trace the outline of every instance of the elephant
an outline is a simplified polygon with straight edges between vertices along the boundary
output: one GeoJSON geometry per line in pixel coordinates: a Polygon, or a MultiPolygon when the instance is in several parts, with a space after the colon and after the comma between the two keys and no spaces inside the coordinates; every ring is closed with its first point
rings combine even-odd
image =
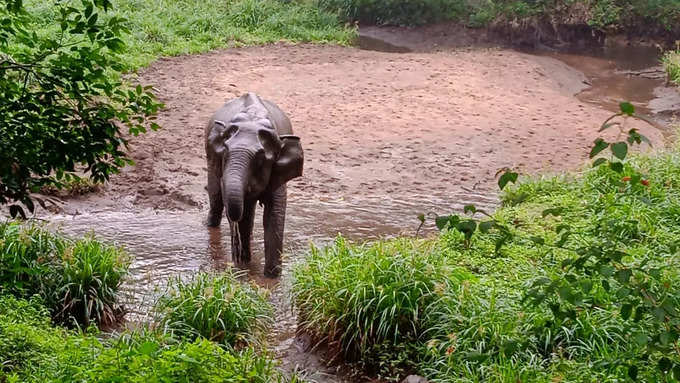
{"type": "Polygon", "coordinates": [[[294,136],[289,118],[273,103],[263,99],[254,93],[248,93],[224,104],[211,118],[205,129],[205,147],[207,159],[208,179],[207,189],[210,207],[207,224],[212,227],[219,226],[226,206],[226,215],[230,224],[232,257],[236,262],[249,262],[251,258],[251,240],[256,204],[264,207],[263,217],[265,254],[264,274],[270,278],[280,275],[287,196],[287,182],[294,178],[302,176],[304,156],[299,136],[294,136]]]}

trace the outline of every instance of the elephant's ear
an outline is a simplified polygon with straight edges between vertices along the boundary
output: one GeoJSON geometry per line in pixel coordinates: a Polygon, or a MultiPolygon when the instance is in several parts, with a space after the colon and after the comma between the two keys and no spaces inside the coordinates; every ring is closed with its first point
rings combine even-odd
{"type": "Polygon", "coordinates": [[[282,135],[280,138],[283,144],[279,155],[273,166],[269,186],[272,191],[277,189],[290,180],[297,177],[302,176],[304,157],[302,148],[299,137],[291,135],[282,135]]]}
{"type": "Polygon", "coordinates": [[[212,126],[211,130],[208,137],[207,150],[216,155],[220,155],[224,153],[225,147],[224,142],[234,131],[238,129],[236,126],[227,126],[227,124],[222,121],[218,120],[214,120],[212,126]]]}

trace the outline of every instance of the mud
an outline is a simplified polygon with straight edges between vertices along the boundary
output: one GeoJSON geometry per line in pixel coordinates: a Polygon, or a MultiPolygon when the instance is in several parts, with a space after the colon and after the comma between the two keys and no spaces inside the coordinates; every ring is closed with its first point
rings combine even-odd
{"type": "MultiPolygon", "coordinates": [[[[311,242],[324,245],[339,233],[356,240],[415,234],[418,213],[461,211],[464,204],[473,203],[490,211],[498,204],[495,172],[506,166],[528,174],[576,169],[583,165],[599,125],[611,114],[610,105],[585,96],[599,71],[638,70],[603,67],[606,58],[585,59],[581,56],[538,55],[497,48],[435,49],[450,36],[420,41],[425,46],[436,47],[415,52],[411,47],[373,36],[373,51],[345,47],[285,44],[218,51],[209,54],[162,59],[139,73],[140,82],[152,84],[166,107],[158,120],[163,129],[132,139],[131,154],[137,165],[126,169],[99,192],[67,201],[61,214],[50,217],[53,224],[74,235],[94,231],[101,237],[125,246],[135,257],[132,276],[125,288],[131,311],[129,320],[143,320],[156,293],[170,276],[235,266],[244,269],[254,282],[271,289],[278,317],[271,341],[286,368],[305,367],[317,381],[340,381],[334,369],[324,367],[315,353],[308,352],[304,339],[294,338],[295,322],[288,300],[290,269],[311,242]],[[277,280],[263,278],[260,257],[248,265],[233,265],[228,250],[229,228],[208,229],[204,224],[207,206],[203,128],[210,115],[227,100],[251,90],[277,103],[290,116],[295,133],[301,137],[305,153],[305,175],[290,183],[283,277],[277,280]],[[566,65],[573,56],[573,65],[592,64],[592,73],[566,65]]],[[[663,146],[664,132],[646,125],[633,123],[657,145],[663,146]]],[[[262,255],[261,218],[257,216],[254,253],[262,255]]],[[[610,86],[603,94],[618,99],[619,91],[610,86]]],[[[637,103],[651,110],[647,93],[637,103]]],[[[426,227],[425,234],[435,231],[431,225],[426,227]]]]}

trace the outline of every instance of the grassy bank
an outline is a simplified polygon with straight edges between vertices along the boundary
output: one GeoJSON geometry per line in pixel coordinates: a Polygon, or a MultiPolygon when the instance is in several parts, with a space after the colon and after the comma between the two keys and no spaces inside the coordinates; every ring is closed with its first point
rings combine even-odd
{"type": "MultiPolygon", "coordinates": [[[[307,2],[285,2],[277,0],[237,0],[233,1],[211,0],[198,1],[192,0],[112,0],[113,8],[106,17],[118,16],[127,19],[126,25],[130,32],[125,41],[127,47],[123,56],[123,61],[129,70],[147,65],[159,57],[199,53],[223,47],[270,43],[280,41],[350,44],[356,32],[341,25],[336,15],[322,10],[307,2]]],[[[52,1],[28,0],[25,5],[34,16],[39,33],[53,33],[58,29],[55,23],[57,9],[52,1]]]]}
{"type": "Polygon", "coordinates": [[[671,51],[665,54],[662,60],[666,71],[668,76],[668,80],[676,85],[680,86],[680,50],[675,51],[671,51]]]}
{"type": "Polygon", "coordinates": [[[336,12],[344,19],[370,23],[408,25],[416,25],[449,20],[462,22],[472,26],[486,26],[495,21],[508,22],[530,23],[542,20],[550,20],[556,24],[576,25],[583,24],[599,29],[639,32],[646,30],[657,33],[656,29],[665,30],[674,28],[680,20],[680,3],[674,0],[649,1],[645,0],[620,0],[570,1],[558,0],[538,1],[516,0],[493,0],[483,1],[461,0],[418,0],[414,1],[396,0],[391,1],[371,0],[320,0],[320,4],[323,8],[336,12]]]}
{"type": "Polygon", "coordinates": [[[307,260],[295,269],[293,290],[302,328],[317,338],[328,341],[338,353],[371,373],[394,379],[413,372],[427,376],[433,382],[567,382],[626,381],[633,377],[641,381],[662,381],[680,378],[678,343],[678,306],[680,302],[680,153],[677,149],[650,157],[636,157],[622,166],[599,166],[580,175],[528,180],[504,194],[504,206],[483,223],[484,231],[466,238],[470,221],[458,221],[435,238],[421,240],[403,239],[353,246],[340,237],[330,248],[313,249],[307,260]]]}

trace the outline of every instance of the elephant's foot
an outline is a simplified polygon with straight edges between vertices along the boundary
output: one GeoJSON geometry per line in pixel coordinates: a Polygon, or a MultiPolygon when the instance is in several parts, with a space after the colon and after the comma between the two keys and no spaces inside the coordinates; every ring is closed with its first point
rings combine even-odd
{"type": "Polygon", "coordinates": [[[275,264],[271,265],[266,262],[265,265],[264,274],[265,276],[270,278],[274,278],[278,277],[281,273],[282,268],[280,263],[275,264]]]}
{"type": "Polygon", "coordinates": [[[209,215],[207,221],[207,225],[210,227],[215,227],[220,226],[221,222],[221,215],[213,216],[215,215],[209,215]]]}

